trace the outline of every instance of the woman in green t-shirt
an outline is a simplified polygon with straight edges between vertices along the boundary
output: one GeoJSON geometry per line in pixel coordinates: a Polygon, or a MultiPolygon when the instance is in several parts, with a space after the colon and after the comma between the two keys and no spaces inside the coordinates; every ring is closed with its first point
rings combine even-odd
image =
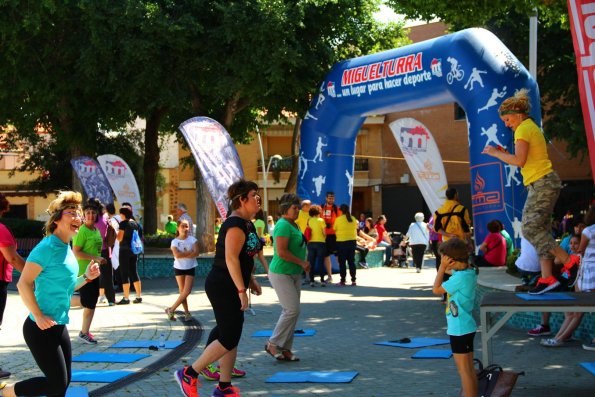
{"type": "Polygon", "coordinates": [[[299,317],[300,311],[301,277],[303,272],[309,272],[310,266],[309,262],[305,260],[307,248],[305,238],[295,221],[299,214],[301,200],[296,194],[285,194],[280,198],[279,207],[281,217],[275,226],[274,235],[274,252],[269,271],[269,279],[277,295],[282,307],[282,311],[271,337],[265,346],[265,351],[278,360],[285,361],[300,361],[292,352],[295,328],[299,317]]]}

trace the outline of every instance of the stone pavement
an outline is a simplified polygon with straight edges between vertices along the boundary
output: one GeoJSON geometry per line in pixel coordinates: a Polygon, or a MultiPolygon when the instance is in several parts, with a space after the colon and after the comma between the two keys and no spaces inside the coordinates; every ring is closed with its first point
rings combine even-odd
{"type": "MultiPolygon", "coordinates": [[[[248,377],[233,381],[241,390],[242,396],[342,396],[365,397],[394,396],[458,396],[459,381],[453,360],[416,360],[409,358],[416,350],[372,345],[373,342],[415,337],[445,338],[444,306],[430,291],[435,274],[433,259],[428,259],[424,270],[418,275],[414,269],[383,268],[358,270],[358,287],[303,287],[301,312],[298,328],[316,328],[317,334],[313,337],[297,337],[293,351],[301,358],[300,362],[277,362],[263,351],[266,338],[252,338],[253,331],[273,328],[280,311],[274,290],[264,281],[263,296],[251,298],[254,314],[246,313],[244,332],[239,348],[238,365],[248,372],[248,377]],[[266,378],[279,371],[308,371],[358,371],[359,375],[351,383],[337,384],[265,384],[266,378]]],[[[187,345],[188,352],[173,350],[123,349],[128,353],[146,353],[152,356],[133,364],[73,363],[73,368],[112,369],[132,369],[145,376],[118,389],[102,384],[73,384],[87,386],[93,396],[173,396],[182,395],[173,378],[175,369],[192,362],[201,352],[208,333],[214,324],[212,312],[204,291],[204,279],[197,279],[194,291],[189,300],[192,311],[200,327],[167,321],[163,309],[175,300],[177,287],[174,279],[143,280],[143,304],[108,307],[104,305],[98,306],[91,331],[100,342],[97,346],[83,344],[76,339],[81,321],[81,309],[72,309],[69,328],[73,344],[74,356],[88,351],[115,351],[106,348],[121,339],[158,339],[163,332],[169,340],[204,331],[199,343],[187,345]]],[[[527,372],[519,379],[513,396],[594,396],[595,377],[579,366],[580,362],[595,361],[595,353],[583,350],[578,342],[559,349],[541,347],[536,339],[527,336],[525,331],[504,326],[494,339],[494,361],[508,369],[527,372]]],[[[14,288],[10,292],[3,326],[0,332],[0,367],[13,373],[9,383],[40,374],[22,338],[21,325],[27,313],[14,288]]],[[[201,396],[210,396],[215,383],[202,380],[201,396]]],[[[475,340],[475,356],[480,358],[481,346],[479,333],[475,340]]]]}

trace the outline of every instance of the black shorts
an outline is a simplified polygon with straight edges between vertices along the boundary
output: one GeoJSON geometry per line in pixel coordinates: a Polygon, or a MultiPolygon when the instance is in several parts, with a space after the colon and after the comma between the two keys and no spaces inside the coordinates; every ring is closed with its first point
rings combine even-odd
{"type": "Polygon", "coordinates": [[[89,282],[84,285],[78,290],[80,297],[81,306],[85,308],[91,309],[95,309],[99,295],[99,277],[89,282]]]}
{"type": "Polygon", "coordinates": [[[326,247],[326,253],[325,257],[330,255],[332,254],[336,254],[336,235],[334,234],[328,234],[325,241],[326,247]]]}
{"type": "Polygon", "coordinates": [[[456,336],[450,335],[450,339],[451,349],[453,353],[458,354],[463,354],[473,352],[474,348],[474,337],[476,332],[472,332],[464,335],[456,336]]]}
{"type": "Polygon", "coordinates": [[[174,272],[175,276],[190,276],[194,277],[195,275],[195,268],[187,269],[180,269],[174,268],[174,272]]]}

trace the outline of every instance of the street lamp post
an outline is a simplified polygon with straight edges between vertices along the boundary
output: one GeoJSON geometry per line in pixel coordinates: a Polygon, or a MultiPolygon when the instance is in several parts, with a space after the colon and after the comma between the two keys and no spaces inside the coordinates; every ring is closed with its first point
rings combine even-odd
{"type": "Polygon", "coordinates": [[[264,160],[262,164],[263,170],[263,180],[264,202],[264,211],[265,217],[268,216],[268,200],[267,191],[268,175],[272,160],[281,160],[283,159],[281,155],[277,154],[275,154],[269,158],[268,164],[265,169],[264,160]]]}

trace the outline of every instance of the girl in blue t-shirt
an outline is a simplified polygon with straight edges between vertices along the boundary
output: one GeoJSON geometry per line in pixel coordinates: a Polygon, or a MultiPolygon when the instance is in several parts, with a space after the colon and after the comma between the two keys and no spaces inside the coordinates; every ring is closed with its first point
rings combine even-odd
{"type": "Polygon", "coordinates": [[[78,232],[82,222],[81,202],[82,198],[80,193],[70,191],[60,192],[58,197],[50,203],[48,210],[50,217],[45,226],[46,237],[33,249],[26,262],[17,286],[22,299],[30,312],[23,326],[24,339],[45,377],[35,377],[6,387],[3,391],[3,397],[14,397],[22,395],[65,395],[71,379],[71,365],[72,349],[66,325],[69,321],[68,313],[73,292],[99,276],[99,265],[91,261],[82,275],[78,277],[78,263],[69,243],[78,232]]]}
{"type": "Polygon", "coordinates": [[[466,242],[458,238],[452,238],[440,245],[441,263],[433,287],[433,293],[437,295],[447,294],[446,318],[447,322],[447,333],[450,337],[450,342],[456,366],[461,380],[464,397],[477,397],[477,381],[473,361],[473,342],[477,326],[471,314],[474,305],[477,280],[477,271],[468,264],[468,247],[466,242]],[[443,281],[445,273],[452,275],[447,281],[443,281]]]}

